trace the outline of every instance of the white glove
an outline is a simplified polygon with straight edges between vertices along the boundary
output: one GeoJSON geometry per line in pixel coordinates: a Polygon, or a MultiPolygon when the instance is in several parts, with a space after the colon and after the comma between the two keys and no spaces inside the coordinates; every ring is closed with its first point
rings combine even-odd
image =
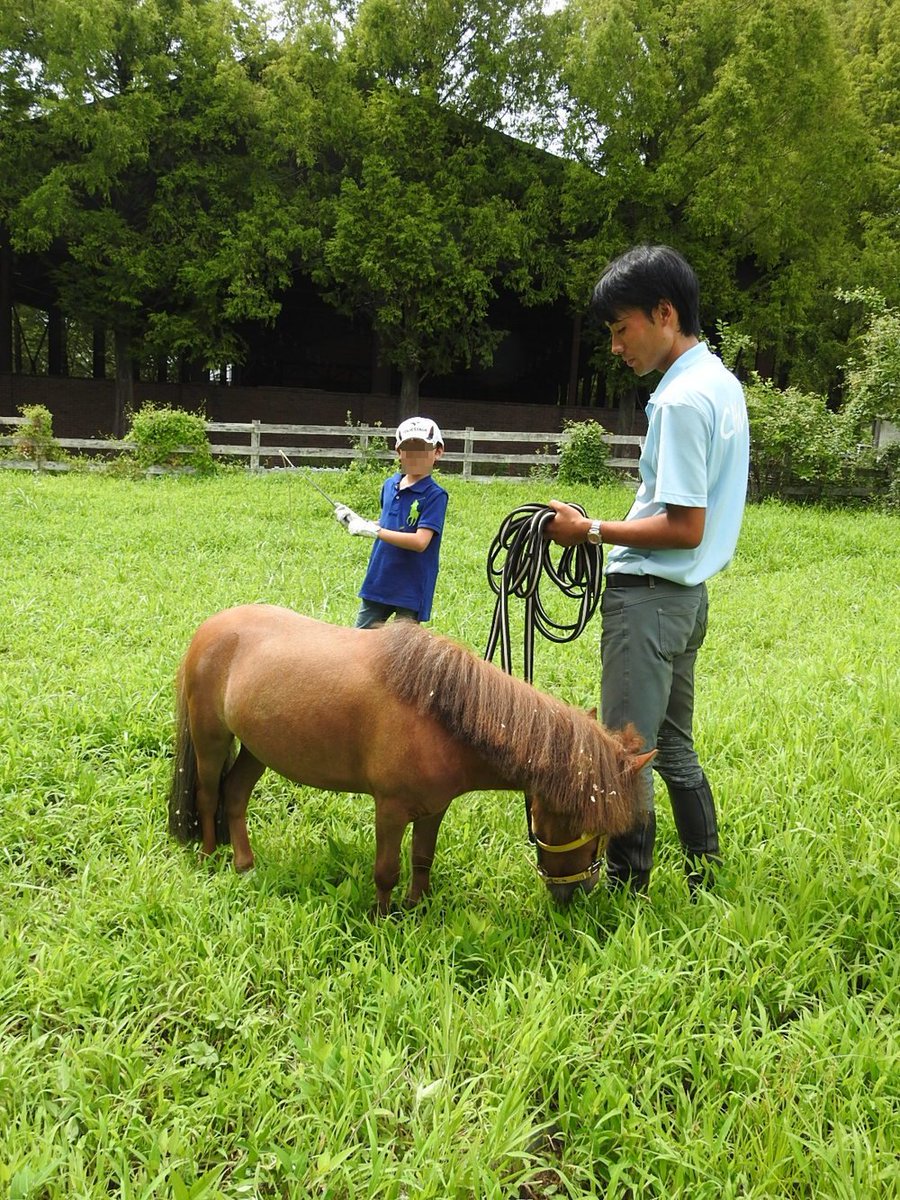
{"type": "Polygon", "coordinates": [[[353,514],[349,520],[347,527],[350,534],[354,536],[361,536],[376,539],[381,527],[376,523],[359,517],[353,514]]]}
{"type": "Polygon", "coordinates": [[[360,520],[357,514],[347,506],[343,504],[336,504],[334,510],[335,519],[345,528],[349,528],[349,524],[351,520],[360,520]]]}

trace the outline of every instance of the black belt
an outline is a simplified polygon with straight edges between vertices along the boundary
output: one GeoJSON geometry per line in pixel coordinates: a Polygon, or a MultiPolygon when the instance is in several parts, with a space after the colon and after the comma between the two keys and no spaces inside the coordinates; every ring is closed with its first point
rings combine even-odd
{"type": "Polygon", "coordinates": [[[647,574],[631,574],[620,572],[612,572],[605,576],[606,587],[617,588],[624,587],[655,586],[659,584],[671,582],[655,575],[647,574]]]}

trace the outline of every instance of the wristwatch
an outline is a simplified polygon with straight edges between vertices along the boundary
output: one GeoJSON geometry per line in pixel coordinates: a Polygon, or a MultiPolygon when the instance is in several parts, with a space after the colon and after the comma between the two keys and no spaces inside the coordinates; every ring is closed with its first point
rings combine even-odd
{"type": "Polygon", "coordinates": [[[601,543],[601,520],[592,520],[586,536],[586,540],[589,544],[598,545],[601,543]]]}

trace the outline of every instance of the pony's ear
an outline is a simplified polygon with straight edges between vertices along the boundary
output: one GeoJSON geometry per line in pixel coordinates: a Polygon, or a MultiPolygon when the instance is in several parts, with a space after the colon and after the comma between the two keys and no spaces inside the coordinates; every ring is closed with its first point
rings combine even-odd
{"type": "Polygon", "coordinates": [[[594,706],[587,710],[587,714],[591,719],[596,720],[597,718],[597,708],[598,707],[594,706]]]}
{"type": "Polygon", "coordinates": [[[654,749],[648,752],[631,756],[628,761],[628,770],[633,774],[637,774],[657,755],[657,750],[654,749]]]}

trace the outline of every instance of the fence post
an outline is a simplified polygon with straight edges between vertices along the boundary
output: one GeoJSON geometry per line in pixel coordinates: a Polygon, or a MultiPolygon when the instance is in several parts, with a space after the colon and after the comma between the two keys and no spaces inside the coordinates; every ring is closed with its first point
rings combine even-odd
{"type": "Polygon", "coordinates": [[[258,471],[260,463],[260,426],[261,422],[257,419],[252,420],[252,427],[250,437],[250,467],[251,471],[258,471]]]}
{"type": "Polygon", "coordinates": [[[474,440],[473,436],[474,432],[474,428],[468,425],[465,429],[463,468],[462,475],[464,480],[470,480],[472,472],[471,466],[472,462],[471,457],[473,450],[474,440]]]}

